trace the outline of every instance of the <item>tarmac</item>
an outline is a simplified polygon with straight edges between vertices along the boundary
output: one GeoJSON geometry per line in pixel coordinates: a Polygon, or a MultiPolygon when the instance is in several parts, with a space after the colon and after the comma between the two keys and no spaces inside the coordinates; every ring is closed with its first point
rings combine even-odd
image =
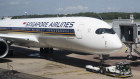
{"type": "MultiPolygon", "coordinates": [[[[98,59],[98,55],[87,54],[83,53],[70,51],[55,49],[53,54],[44,54],[40,56],[39,53],[39,49],[37,48],[29,48],[17,46],[15,46],[15,45],[10,48],[14,49],[14,56],[9,56],[0,60],[0,79],[121,79],[119,78],[113,77],[97,73],[94,73],[86,71],[85,66],[87,65],[91,65],[98,66],[100,60],[98,59]]],[[[105,66],[108,66],[113,65],[117,62],[121,62],[125,61],[131,63],[131,65],[133,77],[125,78],[126,79],[139,79],[140,77],[139,72],[140,74],[140,58],[139,56],[137,61],[131,61],[126,59],[126,56],[130,53],[125,53],[125,49],[123,48],[118,52],[114,53],[110,55],[109,59],[105,60],[105,66]]]]}

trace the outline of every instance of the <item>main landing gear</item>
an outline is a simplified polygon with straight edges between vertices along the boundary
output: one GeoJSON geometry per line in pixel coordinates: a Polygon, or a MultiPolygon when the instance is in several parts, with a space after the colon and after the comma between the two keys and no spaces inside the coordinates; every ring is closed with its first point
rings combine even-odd
{"type": "Polygon", "coordinates": [[[40,53],[43,54],[48,54],[53,53],[53,48],[40,48],[40,53]]]}

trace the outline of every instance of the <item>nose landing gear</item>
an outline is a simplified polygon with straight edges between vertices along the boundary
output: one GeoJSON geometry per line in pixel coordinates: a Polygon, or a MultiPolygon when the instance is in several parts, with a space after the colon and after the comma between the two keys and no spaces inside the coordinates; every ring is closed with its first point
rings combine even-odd
{"type": "Polygon", "coordinates": [[[137,56],[131,55],[127,55],[127,60],[129,60],[136,61],[137,60],[137,56]]]}

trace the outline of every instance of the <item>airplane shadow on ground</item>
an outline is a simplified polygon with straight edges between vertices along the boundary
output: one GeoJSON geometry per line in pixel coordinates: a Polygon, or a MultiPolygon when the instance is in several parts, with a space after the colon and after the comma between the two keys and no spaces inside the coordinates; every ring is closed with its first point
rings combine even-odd
{"type": "MultiPolygon", "coordinates": [[[[125,56],[113,56],[108,58],[111,60],[123,60],[121,59],[126,60],[127,60],[127,57],[125,56]]],[[[140,66],[140,61],[131,61],[130,59],[129,63],[130,61],[131,66],[136,67],[140,66]]],[[[140,60],[140,57],[137,57],[137,60],[140,60]]]]}
{"type": "Polygon", "coordinates": [[[12,62],[12,60],[1,58],[0,61],[0,63],[7,63],[12,62]]]}
{"type": "Polygon", "coordinates": [[[136,67],[140,66],[140,61],[135,61],[130,63],[132,67],[133,66],[136,67]]]}
{"type": "MultiPolygon", "coordinates": [[[[12,49],[16,50],[14,52],[14,56],[10,57],[12,56],[8,56],[7,58],[31,58],[46,59],[52,61],[53,61],[69,65],[82,68],[85,68],[86,64],[87,65],[99,66],[100,65],[99,61],[95,62],[97,61],[92,61],[81,59],[76,58],[67,56],[68,55],[75,52],[63,50],[54,50],[54,52],[50,54],[42,54],[41,57],[31,56],[28,55],[38,53],[40,52],[37,50],[28,49],[19,47],[12,46],[12,49]]],[[[76,53],[77,54],[78,53],[79,54],[86,55],[90,55],[92,54],[88,54],[77,52],[76,53]]],[[[108,64],[104,64],[106,66],[110,66],[108,64]]]]}
{"type": "Polygon", "coordinates": [[[46,78],[34,75],[23,73],[13,70],[3,69],[0,68],[0,79],[53,79],[51,78],[46,78]]]}
{"type": "MultiPolygon", "coordinates": [[[[48,60],[57,62],[69,65],[82,68],[85,68],[86,64],[87,65],[99,66],[101,64],[99,62],[86,60],[82,59],[75,58],[71,57],[68,57],[66,54],[62,53],[64,54],[60,53],[62,54],[54,53],[56,54],[48,55],[46,57],[47,61],[48,60]]],[[[106,66],[110,66],[108,64],[104,64],[106,66]]]]}
{"type": "Polygon", "coordinates": [[[115,60],[119,60],[126,59],[126,57],[124,56],[112,56],[107,59],[115,60]]]}
{"type": "Polygon", "coordinates": [[[28,56],[29,54],[38,52],[39,51],[24,48],[18,47],[16,47],[12,46],[12,49],[16,50],[14,51],[14,55],[12,56],[6,56],[6,58],[1,58],[0,60],[0,64],[5,63],[7,63],[6,68],[7,67],[10,67],[10,70],[9,68],[5,69],[0,68],[0,79],[53,79],[51,78],[45,77],[33,75],[32,74],[28,74],[16,71],[17,70],[12,69],[11,70],[12,66],[13,65],[7,64],[14,61],[11,60],[7,58],[39,58],[37,57],[32,57],[28,56]]]}
{"type": "MultiPolygon", "coordinates": [[[[75,52],[63,50],[54,50],[54,52],[50,54],[46,54],[46,53],[41,55],[41,57],[34,56],[30,56],[28,55],[38,53],[39,55],[39,50],[35,50],[24,48],[12,46],[12,50],[13,49],[15,50],[14,55],[15,56],[10,57],[12,56],[8,56],[8,58],[33,58],[37,59],[35,58],[42,59],[46,59],[48,60],[57,62],[73,66],[78,67],[85,68],[86,64],[87,65],[99,66],[100,65],[99,61],[92,61],[81,59],[76,58],[67,56],[68,55],[73,53],[85,55],[92,55],[90,54],[83,53],[77,52],[75,52]]],[[[124,59],[125,61],[126,57],[124,56],[111,56],[113,57],[108,57],[110,58],[106,60],[120,60],[124,59]]],[[[131,65],[134,66],[140,66],[140,62],[136,61],[137,62],[131,62],[131,65]]],[[[105,66],[109,66],[109,64],[104,64],[105,66]]],[[[11,62],[13,61],[8,60],[11,62]]],[[[137,58],[140,59],[140,57],[137,58]]]]}
{"type": "MultiPolygon", "coordinates": [[[[115,60],[119,60],[126,59],[128,58],[125,56],[112,56],[107,59],[115,60]]],[[[140,58],[140,57],[137,57],[138,61],[140,58]]]]}

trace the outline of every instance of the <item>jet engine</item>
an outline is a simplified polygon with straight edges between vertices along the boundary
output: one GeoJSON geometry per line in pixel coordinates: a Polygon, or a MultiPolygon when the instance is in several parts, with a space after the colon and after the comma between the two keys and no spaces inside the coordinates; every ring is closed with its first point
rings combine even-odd
{"type": "Polygon", "coordinates": [[[2,39],[0,39],[0,58],[1,58],[5,57],[8,53],[9,49],[9,47],[6,41],[2,39]]]}

